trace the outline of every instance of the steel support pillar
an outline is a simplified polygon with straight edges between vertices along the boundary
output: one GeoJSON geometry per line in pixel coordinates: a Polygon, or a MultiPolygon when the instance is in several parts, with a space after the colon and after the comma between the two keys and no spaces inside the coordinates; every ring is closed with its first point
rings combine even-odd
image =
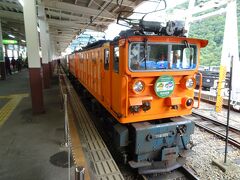
{"type": "Polygon", "coordinates": [[[53,75],[53,68],[54,64],[52,63],[54,63],[55,55],[55,48],[54,41],[52,37],[51,38],[49,33],[49,37],[50,49],[51,53],[50,54],[50,58],[51,60],[49,64],[50,68],[50,74],[51,78],[53,75]]]}
{"type": "Polygon", "coordinates": [[[49,50],[48,52],[49,47],[48,40],[48,36],[46,20],[44,5],[42,4],[41,3],[38,7],[38,17],[39,19],[40,35],[41,48],[42,54],[42,62],[43,76],[43,80],[44,88],[46,89],[50,88],[50,74],[49,57],[49,50]]]}
{"type": "Polygon", "coordinates": [[[234,82],[232,85],[232,94],[231,103],[234,109],[235,108],[240,109],[239,107],[237,107],[240,102],[240,87],[239,78],[240,64],[239,59],[238,42],[238,38],[237,17],[237,9],[236,0],[229,0],[227,6],[227,10],[225,24],[224,35],[222,51],[221,60],[220,70],[219,75],[219,79],[217,96],[216,107],[216,111],[219,112],[222,110],[223,97],[222,96],[222,90],[224,87],[226,74],[230,69],[230,64],[232,58],[233,60],[233,68],[232,66],[233,74],[232,81],[234,82]]]}
{"type": "Polygon", "coordinates": [[[48,48],[49,46],[48,50],[48,54],[49,64],[48,62],[49,68],[49,73],[50,79],[53,75],[53,71],[52,62],[53,61],[52,54],[52,50],[50,38],[49,29],[48,22],[46,21],[47,26],[46,27],[48,33],[47,34],[47,38],[48,48]]]}
{"type": "MultiPolygon", "coordinates": [[[[1,80],[5,80],[6,79],[6,75],[5,62],[3,53],[3,49],[2,36],[1,19],[0,18],[0,78],[1,80]]],[[[6,49],[5,50],[6,52],[6,49]]]]}
{"type": "Polygon", "coordinates": [[[186,17],[185,26],[185,30],[187,30],[186,36],[188,37],[189,32],[190,28],[190,24],[192,20],[193,10],[195,4],[195,0],[189,0],[188,11],[187,9],[186,17]]]}
{"type": "Polygon", "coordinates": [[[28,61],[30,80],[31,95],[32,101],[32,108],[33,114],[39,114],[44,112],[43,93],[42,81],[41,72],[41,68],[39,50],[39,43],[37,27],[36,3],[36,1],[35,0],[31,1],[27,0],[24,0],[24,4],[23,8],[24,16],[25,31],[27,47],[28,57],[28,61]]]}

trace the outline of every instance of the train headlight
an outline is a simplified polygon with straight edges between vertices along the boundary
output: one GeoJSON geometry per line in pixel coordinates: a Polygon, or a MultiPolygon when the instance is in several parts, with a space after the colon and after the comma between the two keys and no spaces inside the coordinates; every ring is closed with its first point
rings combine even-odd
{"type": "Polygon", "coordinates": [[[133,91],[138,94],[142,92],[143,92],[143,91],[145,87],[145,85],[143,81],[139,80],[138,80],[134,82],[133,85],[133,91]]]}
{"type": "Polygon", "coordinates": [[[189,80],[188,78],[186,82],[186,86],[189,90],[190,89],[194,87],[194,81],[191,77],[189,80]]]}
{"type": "Polygon", "coordinates": [[[186,106],[188,106],[188,107],[193,105],[193,101],[194,102],[192,98],[189,98],[186,102],[186,106]]]}
{"type": "Polygon", "coordinates": [[[180,83],[181,87],[185,89],[186,88],[190,90],[194,89],[196,85],[196,79],[194,77],[190,76],[186,76],[182,79],[181,79],[180,83]]]}
{"type": "Polygon", "coordinates": [[[182,104],[185,108],[190,109],[193,107],[194,102],[193,98],[189,97],[184,97],[182,100],[182,104]]]}

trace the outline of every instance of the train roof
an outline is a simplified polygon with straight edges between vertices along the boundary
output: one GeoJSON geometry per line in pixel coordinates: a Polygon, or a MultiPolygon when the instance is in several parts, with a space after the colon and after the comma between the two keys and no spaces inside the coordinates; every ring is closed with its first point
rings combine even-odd
{"type": "Polygon", "coordinates": [[[97,41],[84,47],[82,50],[76,51],[77,52],[85,51],[88,50],[100,47],[104,44],[108,42],[110,42],[110,40],[100,40],[98,41],[97,41]]]}
{"type": "Polygon", "coordinates": [[[178,39],[187,40],[196,41],[194,42],[198,41],[200,44],[201,48],[206,47],[208,43],[208,40],[195,38],[189,37],[191,38],[184,36],[167,36],[152,34],[150,35],[140,34],[136,35],[132,34],[127,35],[125,34],[122,36],[118,36],[110,43],[115,43],[120,39],[134,39],[139,37],[144,38],[144,37],[153,38],[162,38],[166,39],[166,42],[171,39],[178,39]]]}
{"type": "Polygon", "coordinates": [[[153,35],[140,35],[128,34],[127,37],[125,33],[122,37],[121,35],[116,37],[115,39],[111,41],[112,40],[100,40],[88,45],[82,49],[74,52],[74,53],[79,52],[80,52],[93,49],[96,48],[104,46],[102,45],[109,42],[110,43],[115,43],[120,39],[122,39],[134,37],[155,37],[172,38],[188,39],[191,40],[189,39],[200,41],[201,47],[205,47],[208,43],[208,40],[199,39],[195,38],[182,37],[176,36],[169,36],[153,35]]]}

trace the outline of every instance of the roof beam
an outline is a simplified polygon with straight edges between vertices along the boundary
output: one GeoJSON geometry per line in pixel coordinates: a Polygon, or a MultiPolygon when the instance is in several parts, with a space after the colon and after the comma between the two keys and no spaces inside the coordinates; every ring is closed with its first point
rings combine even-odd
{"type": "MultiPolygon", "coordinates": [[[[50,26],[63,27],[69,27],[79,29],[79,31],[82,29],[86,28],[86,26],[85,24],[79,24],[79,22],[73,21],[68,21],[58,20],[48,19],[48,22],[50,26]]],[[[87,26],[88,30],[89,29],[100,31],[102,29],[98,28],[94,27],[96,26],[89,26],[91,25],[87,26]]]]}
{"type": "Polygon", "coordinates": [[[81,21],[85,23],[91,22],[90,21],[90,19],[89,18],[85,18],[73,15],[63,13],[60,11],[61,12],[49,11],[50,10],[46,11],[46,15],[47,14],[50,16],[57,16],[68,19],[81,21]]]}
{"type": "MultiPolygon", "coordinates": [[[[120,5],[123,6],[134,8],[135,6],[135,2],[134,2],[127,0],[123,0],[122,4],[120,5]]],[[[114,1],[110,0],[102,0],[106,2],[106,3],[110,3],[115,4],[117,5],[117,1],[113,0],[114,1]]],[[[94,0],[90,0],[88,4],[88,6],[89,8],[94,1],[95,4],[95,1],[94,0]]]]}
{"type": "MultiPolygon", "coordinates": [[[[81,24],[86,24],[90,23],[90,19],[77,16],[65,14],[66,13],[61,13],[50,11],[45,12],[49,15],[50,15],[50,17],[47,19],[55,20],[57,20],[52,18],[51,19],[51,15],[55,16],[60,17],[59,19],[61,19],[61,17],[63,18],[70,19],[72,19],[68,21],[70,22],[73,22],[81,24]]],[[[111,23],[112,22],[110,22],[95,21],[91,24],[105,24],[105,26],[111,23]]],[[[68,20],[60,20],[62,21],[66,21],[68,20]]]]}
{"type": "Polygon", "coordinates": [[[87,7],[90,7],[92,3],[94,0],[90,0],[87,7]]]}
{"type": "Polygon", "coordinates": [[[10,11],[0,10],[0,17],[5,19],[10,19],[19,20],[23,21],[23,13],[12,12],[10,11]]]}
{"type": "MultiPolygon", "coordinates": [[[[127,0],[123,0],[122,4],[120,5],[123,6],[134,8],[136,6],[135,2],[134,2],[127,0]]],[[[112,0],[102,0],[109,3],[110,2],[114,4],[117,4],[117,1],[116,0],[110,1],[112,0]]]]}
{"type": "Polygon", "coordinates": [[[50,27],[49,30],[50,33],[58,33],[60,31],[67,34],[73,34],[77,32],[78,32],[78,30],[74,30],[66,28],[58,28],[50,27]]]}
{"type": "Polygon", "coordinates": [[[211,12],[200,16],[194,17],[191,19],[192,22],[199,21],[203,20],[207,18],[216,16],[222,14],[226,13],[226,8],[222,8],[216,11],[211,12]]]}
{"type": "Polygon", "coordinates": [[[51,32],[52,37],[55,37],[65,39],[72,39],[76,36],[73,35],[69,35],[57,34],[52,34],[51,32]]]}
{"type": "MultiPolygon", "coordinates": [[[[97,9],[102,10],[108,6],[110,4],[108,2],[104,2],[104,4],[102,5],[98,4],[97,2],[93,1],[95,5],[96,4],[99,8],[97,9]]],[[[104,10],[105,12],[109,13],[109,15],[114,17],[114,15],[108,11],[104,10]]]]}
{"type": "Polygon", "coordinates": [[[69,45],[71,43],[69,42],[62,42],[55,39],[52,40],[56,43],[55,44],[59,43],[59,45],[69,45]]]}
{"type": "Polygon", "coordinates": [[[210,0],[212,1],[209,1],[203,4],[201,7],[197,6],[196,6],[192,9],[191,10],[191,11],[193,15],[199,13],[212,9],[217,8],[221,6],[226,5],[228,1],[226,0],[219,0],[216,4],[216,1],[214,0],[210,0]]]}
{"type": "Polygon", "coordinates": [[[15,9],[19,11],[22,11],[22,7],[15,3],[6,1],[2,2],[4,1],[0,1],[0,6],[3,6],[5,8],[11,8],[15,9]]]}
{"type": "Polygon", "coordinates": [[[73,32],[75,31],[65,31],[60,29],[58,30],[50,30],[49,33],[53,35],[72,35],[72,36],[77,33],[77,31],[73,32]]]}
{"type": "Polygon", "coordinates": [[[70,44],[70,43],[72,39],[64,39],[54,38],[54,40],[60,43],[61,41],[63,43],[70,44]]]}
{"type": "Polygon", "coordinates": [[[114,20],[116,18],[112,17],[108,17],[110,12],[103,11],[100,15],[101,10],[98,10],[87,7],[80,6],[68,3],[56,1],[49,1],[51,2],[46,2],[45,4],[47,8],[51,8],[59,10],[67,11],[71,13],[75,13],[79,14],[80,13],[85,15],[94,16],[99,16],[97,17],[102,18],[114,20]]]}

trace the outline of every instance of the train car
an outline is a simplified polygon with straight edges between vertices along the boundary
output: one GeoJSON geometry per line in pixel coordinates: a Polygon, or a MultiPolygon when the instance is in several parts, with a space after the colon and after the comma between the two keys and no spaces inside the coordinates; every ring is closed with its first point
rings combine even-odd
{"type": "MultiPolygon", "coordinates": [[[[207,70],[203,71],[198,71],[201,72],[202,76],[202,89],[206,90],[210,90],[212,88],[216,90],[217,88],[219,77],[219,73],[218,71],[214,71],[207,70]]],[[[229,88],[229,74],[227,71],[226,78],[224,83],[224,87],[222,88],[229,88]]],[[[199,86],[200,82],[200,78],[198,74],[196,77],[196,85],[199,86]]]]}
{"type": "MultiPolygon", "coordinates": [[[[170,36],[168,32],[168,27],[165,27],[165,34],[161,28],[161,33],[145,33],[134,30],[130,30],[120,33],[120,36],[112,41],[101,41],[91,45],[80,51],[69,55],[69,67],[71,76],[73,77],[96,98],[99,103],[112,115],[113,121],[104,120],[104,126],[109,127],[106,123],[111,123],[112,128],[108,129],[111,133],[116,149],[118,149],[128,161],[131,167],[138,169],[139,173],[144,174],[170,171],[179,167],[183,164],[186,152],[189,150],[190,136],[194,130],[194,123],[180,116],[191,114],[194,102],[194,88],[196,84],[195,76],[198,72],[198,68],[200,59],[200,49],[207,45],[209,41],[205,40],[184,37],[184,28],[176,26],[170,36]]],[[[156,30],[153,22],[151,24],[152,29],[156,30]]],[[[141,27],[149,32],[149,23],[147,28],[141,27]]]]}

